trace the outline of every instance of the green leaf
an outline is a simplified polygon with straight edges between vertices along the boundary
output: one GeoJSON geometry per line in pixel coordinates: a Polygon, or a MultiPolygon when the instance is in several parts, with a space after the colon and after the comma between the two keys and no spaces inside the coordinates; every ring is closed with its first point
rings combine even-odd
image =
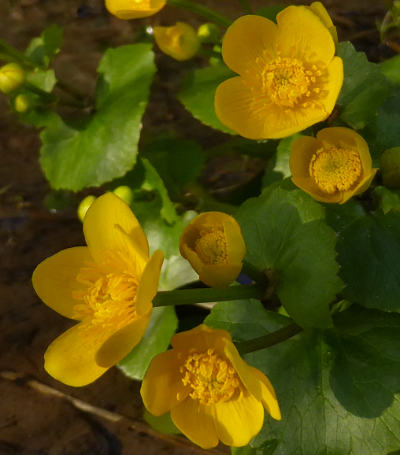
{"type": "MultiPolygon", "coordinates": [[[[263,371],[271,381],[275,389],[282,413],[282,421],[275,421],[266,414],[264,427],[251,443],[252,447],[261,449],[268,455],[385,455],[400,448],[400,398],[392,393],[397,388],[400,377],[397,370],[400,358],[399,315],[393,321],[390,314],[357,308],[339,314],[335,320],[337,328],[324,332],[315,330],[305,331],[277,345],[245,355],[245,360],[251,365],[263,371]],[[362,418],[353,414],[343,406],[355,405],[360,412],[367,401],[375,415],[382,411],[381,399],[387,387],[391,393],[393,401],[380,417],[362,418]],[[355,403],[358,397],[364,403],[355,403]],[[379,393],[371,396],[372,389],[379,393]],[[366,381],[361,381],[364,373],[366,381]],[[357,393],[351,396],[355,388],[357,393]],[[353,379],[351,373],[357,374],[353,379]]],[[[208,325],[232,331],[233,338],[248,339],[261,335],[260,326],[265,327],[264,334],[287,325],[287,319],[271,312],[256,310],[252,321],[254,303],[243,301],[216,304],[207,320],[208,325]],[[257,328],[257,333],[252,334],[252,327],[257,328]]]]}
{"type": "Polygon", "coordinates": [[[35,69],[35,70],[27,74],[27,81],[36,87],[48,93],[52,91],[57,81],[54,70],[50,69],[51,70],[45,70],[35,69]]]}
{"type": "Polygon", "coordinates": [[[281,12],[285,7],[286,9],[286,5],[280,4],[276,5],[275,5],[264,7],[263,7],[257,10],[257,15],[259,15],[265,17],[270,20],[276,22],[276,17],[280,11],[281,12]]]}
{"type": "Polygon", "coordinates": [[[247,261],[260,270],[271,270],[276,282],[276,292],[281,302],[291,317],[300,325],[306,327],[326,327],[332,325],[328,307],[342,287],[341,280],[337,277],[338,266],[335,260],[335,232],[323,222],[323,208],[300,190],[288,191],[278,187],[264,192],[259,198],[247,200],[238,211],[236,217],[241,226],[247,247],[247,261]]]}
{"type": "Polygon", "coordinates": [[[151,414],[145,409],[143,416],[144,420],[154,429],[160,433],[165,434],[181,434],[180,430],[175,426],[171,418],[169,413],[159,416],[155,416],[151,414]]]}
{"type": "Polygon", "coordinates": [[[128,376],[138,380],[142,380],[147,369],[153,357],[158,354],[164,351],[168,348],[171,338],[175,332],[177,327],[177,318],[173,307],[159,307],[153,309],[152,315],[144,336],[140,343],[122,360],[118,364],[119,368],[128,376]]]}
{"type": "Polygon", "coordinates": [[[217,118],[214,107],[214,98],[216,89],[218,85],[235,74],[225,66],[221,64],[200,69],[190,72],[182,86],[178,98],[189,112],[197,119],[206,125],[226,133],[235,134],[221,123],[217,118]]]}
{"type": "Polygon", "coordinates": [[[40,162],[45,175],[54,189],[68,189],[76,191],[89,186],[98,186],[123,175],[136,163],[137,145],[140,133],[142,116],[148,100],[150,86],[155,69],[151,44],[135,44],[108,50],[102,60],[98,70],[101,75],[101,81],[97,101],[97,111],[88,120],[85,126],[79,129],[69,125],[55,113],[41,135],[42,143],[40,162]]]}
{"type": "Polygon", "coordinates": [[[392,86],[382,73],[379,65],[369,62],[364,53],[356,51],[350,42],[343,42],[338,44],[338,55],[343,59],[344,69],[344,79],[343,86],[338,101],[338,105],[343,107],[341,114],[341,119],[347,123],[353,128],[358,129],[362,128],[375,117],[377,111],[384,101],[392,92],[392,86]]]}
{"type": "Polygon", "coordinates": [[[363,217],[351,224],[340,233],[337,246],[338,260],[341,266],[340,274],[346,285],[344,292],[345,297],[349,300],[364,306],[389,311],[400,311],[400,213],[392,211],[385,215],[379,214],[375,216],[363,217]]]}
{"type": "Polygon", "coordinates": [[[336,232],[340,232],[346,227],[357,219],[361,217],[365,216],[366,212],[363,207],[356,199],[352,198],[346,203],[341,205],[337,204],[327,204],[325,208],[326,221],[336,232]]]}
{"type": "Polygon", "coordinates": [[[385,214],[392,210],[400,211],[400,190],[391,190],[383,186],[376,186],[373,191],[374,196],[377,198],[379,207],[383,212],[385,214]]]}
{"type": "Polygon", "coordinates": [[[63,39],[63,29],[57,25],[54,24],[44,30],[40,37],[33,38],[25,52],[25,54],[36,66],[46,68],[48,67],[52,58],[59,52],[63,39]]]}
{"type": "Polygon", "coordinates": [[[382,72],[389,80],[398,85],[400,85],[400,55],[397,55],[381,63],[380,64],[380,65],[382,72]]]}

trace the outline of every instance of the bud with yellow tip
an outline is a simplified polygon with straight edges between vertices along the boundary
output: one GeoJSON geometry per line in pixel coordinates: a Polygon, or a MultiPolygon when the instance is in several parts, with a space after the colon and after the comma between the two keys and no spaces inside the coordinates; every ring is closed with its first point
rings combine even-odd
{"type": "Polygon", "coordinates": [[[154,27],[154,36],[157,44],[161,51],[170,56],[176,60],[181,61],[187,60],[196,55],[200,47],[200,40],[194,28],[188,24],[181,22],[177,22],[176,25],[168,27],[158,26],[154,27]]]}
{"type": "Polygon", "coordinates": [[[78,207],[77,212],[78,217],[82,223],[88,210],[92,204],[96,199],[97,198],[93,195],[88,195],[81,201],[78,207]]]}
{"type": "Polygon", "coordinates": [[[19,94],[15,99],[14,102],[14,106],[15,110],[19,113],[26,113],[30,106],[30,104],[29,100],[27,96],[23,94],[19,94]]]}
{"type": "Polygon", "coordinates": [[[165,6],[167,0],[106,0],[105,3],[107,10],[113,15],[121,19],[127,20],[147,17],[155,14],[165,6]]]}
{"type": "Polygon", "coordinates": [[[200,25],[197,31],[197,34],[199,38],[202,43],[214,43],[218,42],[221,36],[221,33],[219,28],[216,24],[212,23],[205,23],[201,25],[200,25]]]}
{"type": "Polygon", "coordinates": [[[24,80],[24,71],[18,64],[14,63],[10,63],[5,65],[0,68],[0,91],[6,94],[11,92],[21,86],[24,80]]]}
{"type": "Polygon", "coordinates": [[[205,212],[194,218],[181,235],[180,242],[180,251],[183,257],[187,259],[198,274],[201,281],[212,287],[226,287],[238,277],[242,268],[242,264],[246,251],[245,243],[241,231],[240,227],[236,220],[231,216],[221,212],[205,212]]]}

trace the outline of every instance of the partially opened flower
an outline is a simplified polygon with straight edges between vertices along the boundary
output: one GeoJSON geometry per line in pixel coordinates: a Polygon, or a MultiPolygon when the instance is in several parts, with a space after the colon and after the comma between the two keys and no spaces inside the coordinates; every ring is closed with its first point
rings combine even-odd
{"type": "Polygon", "coordinates": [[[92,382],[127,355],[139,342],[144,334],[152,312],[152,300],[157,291],[163,256],[162,251],[157,251],[149,258],[148,242],[140,225],[128,206],[119,198],[110,192],[93,201],[85,217],[83,227],[87,247],[76,247],[63,250],[40,263],[34,271],[32,279],[34,288],[39,297],[50,307],[62,315],[80,322],[68,330],[52,342],[45,353],[45,369],[54,378],[68,385],[75,386],[82,386],[92,382]]]}
{"type": "Polygon", "coordinates": [[[195,270],[199,275],[201,281],[212,287],[223,287],[227,286],[237,278],[242,268],[242,262],[246,252],[246,249],[240,227],[236,220],[231,216],[221,212],[206,212],[195,217],[192,221],[185,229],[180,238],[180,251],[183,257],[187,259],[195,270]]]}
{"type": "Polygon", "coordinates": [[[119,18],[125,20],[141,18],[147,17],[155,14],[163,8],[166,4],[166,0],[106,0],[105,3],[106,7],[110,13],[119,18]]]}
{"type": "Polygon", "coordinates": [[[290,167],[293,183],[318,201],[343,204],[354,195],[360,194],[367,189],[378,169],[373,169],[368,145],[362,137],[351,129],[342,127],[332,127],[320,130],[317,134],[316,138],[307,136],[297,138],[292,144],[290,159],[290,167]]]}
{"type": "Polygon", "coordinates": [[[235,21],[228,29],[223,40],[222,53],[225,64],[240,75],[226,80],[218,86],[215,97],[215,107],[217,115],[221,122],[240,135],[252,139],[277,138],[291,135],[327,118],[333,110],[343,82],[343,64],[341,59],[335,56],[335,44],[331,34],[323,20],[310,7],[300,6],[289,6],[277,15],[277,24],[263,17],[252,15],[243,16],[235,21]]]}
{"type": "Polygon", "coordinates": [[[205,449],[214,447],[220,441],[229,446],[244,446],[260,431],[264,420],[264,408],[274,419],[281,420],[281,414],[273,387],[267,377],[259,370],[248,365],[240,356],[228,332],[224,330],[215,330],[201,324],[194,329],[174,335],[171,342],[173,349],[158,355],[153,359],[147,371],[141,387],[141,393],[145,407],[150,413],[159,416],[169,411],[174,424],[192,441],[205,449]]]}
{"type": "Polygon", "coordinates": [[[194,28],[189,24],[181,22],[178,22],[173,26],[166,27],[162,26],[158,26],[154,27],[154,36],[157,44],[161,51],[179,61],[187,60],[195,56],[199,49],[200,45],[200,40],[194,28]]]}

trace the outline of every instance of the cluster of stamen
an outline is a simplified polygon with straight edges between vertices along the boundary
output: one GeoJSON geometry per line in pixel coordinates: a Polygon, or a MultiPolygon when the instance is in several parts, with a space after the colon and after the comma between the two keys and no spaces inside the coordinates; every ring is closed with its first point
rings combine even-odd
{"type": "Polygon", "coordinates": [[[202,404],[208,405],[226,401],[232,398],[235,394],[240,392],[242,384],[235,370],[229,360],[222,358],[215,353],[214,349],[210,348],[205,352],[201,352],[193,351],[189,354],[180,370],[183,384],[191,388],[189,395],[192,399],[197,399],[202,404]]]}
{"type": "Polygon", "coordinates": [[[346,191],[351,189],[360,179],[362,172],[362,165],[358,151],[346,148],[331,146],[321,148],[316,151],[311,160],[309,166],[309,172],[311,177],[322,191],[329,194],[332,194],[338,191],[346,191]]]}
{"type": "Polygon", "coordinates": [[[202,226],[202,227],[199,233],[199,238],[195,242],[194,249],[202,261],[206,264],[223,264],[228,262],[228,258],[226,237],[222,227],[218,227],[214,226],[202,226]]]}
{"type": "Polygon", "coordinates": [[[87,321],[91,326],[102,329],[113,329],[114,332],[125,326],[136,318],[136,311],[135,302],[138,284],[138,279],[134,274],[116,269],[114,271],[106,273],[102,270],[102,267],[95,264],[88,264],[88,266],[82,268],[76,278],[78,282],[84,285],[84,289],[73,292],[73,297],[80,302],[74,306],[74,312],[76,317],[81,320],[87,321]]]}

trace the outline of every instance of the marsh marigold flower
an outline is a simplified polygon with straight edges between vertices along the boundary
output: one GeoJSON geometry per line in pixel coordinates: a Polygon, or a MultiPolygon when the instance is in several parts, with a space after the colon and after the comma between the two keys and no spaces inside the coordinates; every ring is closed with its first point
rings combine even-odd
{"type": "Polygon", "coordinates": [[[242,268],[242,262],[246,252],[246,249],[240,227],[236,220],[231,216],[221,212],[206,212],[195,217],[192,221],[185,229],[180,238],[180,251],[182,256],[188,260],[194,269],[199,275],[200,280],[209,286],[214,287],[223,287],[227,286],[237,278],[242,268]]]}
{"type": "Polygon", "coordinates": [[[92,382],[127,355],[139,342],[144,334],[152,312],[152,300],[157,291],[161,265],[163,261],[162,251],[156,251],[150,259],[147,239],[135,216],[124,202],[112,193],[107,193],[93,202],[84,218],[83,229],[88,247],[76,247],[63,250],[40,263],[34,271],[32,280],[35,291],[48,306],[62,315],[80,322],[52,341],[45,354],[45,369],[54,378],[68,385],[75,386],[82,386],[92,382]]]}
{"type": "Polygon", "coordinates": [[[187,60],[195,56],[199,49],[200,45],[200,40],[194,28],[186,23],[178,22],[173,26],[166,27],[162,26],[158,26],[154,27],[154,36],[157,44],[161,51],[170,56],[176,60],[181,61],[187,60]]]}
{"type": "Polygon", "coordinates": [[[252,15],[243,16],[235,21],[228,29],[223,40],[222,53],[225,64],[240,75],[226,80],[218,86],[215,97],[215,109],[220,121],[238,134],[251,139],[279,138],[291,135],[327,118],[333,110],[343,82],[343,64],[341,59],[335,56],[335,44],[331,34],[324,22],[310,7],[300,6],[289,6],[277,15],[277,24],[263,17],[252,15]]]}
{"type": "Polygon", "coordinates": [[[18,64],[14,63],[8,63],[0,68],[0,91],[7,94],[20,87],[24,81],[25,75],[24,71],[18,64]]]}
{"type": "Polygon", "coordinates": [[[206,449],[216,446],[219,440],[230,446],[244,446],[260,431],[264,420],[264,408],[276,421],[282,418],[273,387],[267,377],[259,370],[247,364],[240,356],[227,331],[211,329],[205,325],[200,325],[194,329],[176,334],[171,341],[172,349],[156,356],[152,361],[147,371],[141,387],[141,393],[145,407],[150,413],[159,416],[169,411],[174,424],[193,442],[206,449]]]}
{"type": "Polygon", "coordinates": [[[372,168],[372,162],[367,143],[361,136],[351,129],[342,127],[333,127],[320,130],[315,138],[306,136],[299,137],[292,143],[290,159],[290,167],[293,183],[318,201],[343,204],[353,196],[364,192],[370,184],[377,170],[372,168]]]}
{"type": "Polygon", "coordinates": [[[106,0],[105,5],[109,12],[115,16],[121,19],[127,20],[147,17],[155,14],[163,8],[166,4],[166,0],[106,0]]]}

